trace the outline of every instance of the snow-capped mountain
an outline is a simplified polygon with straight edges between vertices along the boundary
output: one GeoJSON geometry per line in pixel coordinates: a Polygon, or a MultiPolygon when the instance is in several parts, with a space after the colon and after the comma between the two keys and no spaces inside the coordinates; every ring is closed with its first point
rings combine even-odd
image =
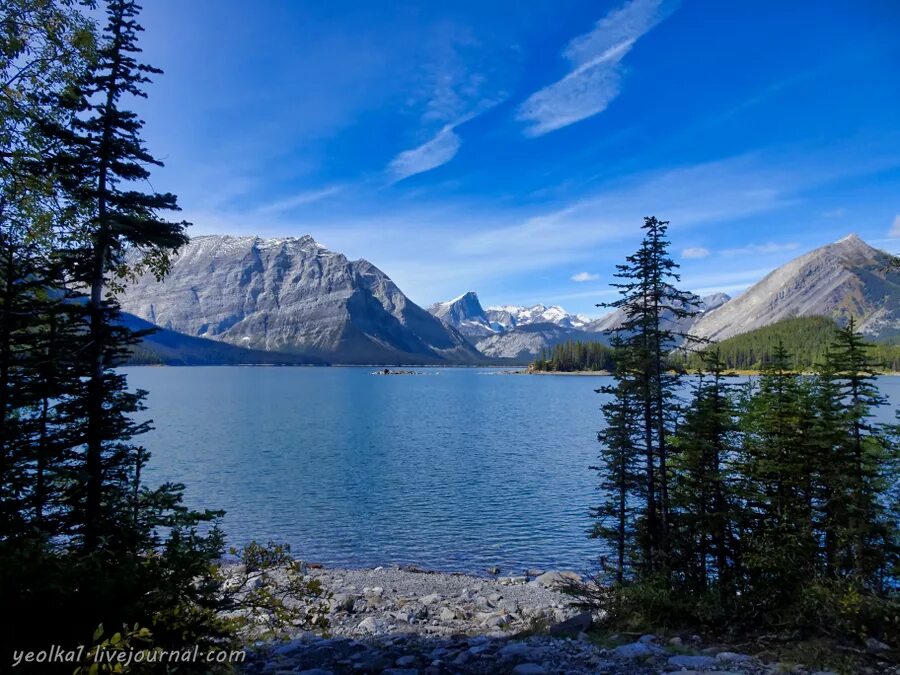
{"type": "Polygon", "coordinates": [[[300,353],[339,363],[472,363],[482,357],[463,336],[409,300],[387,275],[366,260],[351,261],[341,254],[330,251],[310,237],[268,239],[214,235],[195,237],[173,257],[170,274],[160,283],[151,273],[141,277],[119,297],[123,309],[163,328],[261,350],[300,353]]]}
{"type": "Polygon", "coordinates": [[[505,330],[503,326],[491,324],[486,315],[475,292],[470,291],[452,300],[433,304],[428,310],[431,314],[447,324],[455,328],[467,338],[476,339],[505,330]]]}
{"type": "Polygon", "coordinates": [[[558,305],[546,306],[541,303],[530,307],[513,305],[489,306],[484,313],[492,324],[496,324],[508,329],[520,326],[541,323],[548,323],[567,328],[582,328],[592,320],[583,314],[571,314],[558,305]]]}

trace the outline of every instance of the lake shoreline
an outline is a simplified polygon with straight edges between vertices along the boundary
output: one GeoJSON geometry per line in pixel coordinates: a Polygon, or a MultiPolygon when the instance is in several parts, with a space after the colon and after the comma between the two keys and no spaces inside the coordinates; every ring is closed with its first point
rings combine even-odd
{"type": "Polygon", "coordinates": [[[320,668],[309,672],[383,672],[396,667],[398,672],[430,672],[509,673],[539,675],[555,672],[580,673],[610,672],[637,675],[691,667],[695,672],[720,670],[747,675],[769,672],[769,668],[753,656],[731,652],[723,645],[702,645],[699,638],[666,638],[653,635],[610,637],[603,641],[594,616],[561,591],[561,584],[582,578],[573,572],[528,570],[537,574],[509,577],[437,572],[406,566],[347,569],[300,564],[306,578],[318,580],[329,595],[327,635],[300,632],[285,640],[252,645],[243,672],[278,672],[320,668]]]}

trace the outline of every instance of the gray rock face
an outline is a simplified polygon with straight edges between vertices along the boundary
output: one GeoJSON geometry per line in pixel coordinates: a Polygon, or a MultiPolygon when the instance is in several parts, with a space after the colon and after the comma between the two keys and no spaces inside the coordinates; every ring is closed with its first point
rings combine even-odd
{"type": "Polygon", "coordinates": [[[173,258],[170,275],[161,283],[148,273],[130,285],[120,299],[123,309],[157,325],[186,334],[268,351],[302,353],[339,363],[472,363],[481,357],[462,335],[410,301],[383,272],[366,260],[352,261],[317,244],[311,237],[268,239],[215,235],[196,237],[173,258]]]}
{"type": "Polygon", "coordinates": [[[436,303],[428,309],[429,313],[456,329],[466,337],[472,339],[477,339],[503,331],[505,327],[498,325],[492,325],[486,315],[475,292],[470,291],[459,297],[449,301],[436,303]]]}
{"type": "Polygon", "coordinates": [[[719,340],[762,327],[790,317],[823,315],[844,323],[852,316],[856,318],[862,331],[874,336],[886,336],[900,332],[900,269],[888,269],[893,256],[870,246],[854,234],[801,256],[772,272],[740,296],[703,316],[694,324],[693,332],[701,336],[719,340]]]}
{"type": "Polygon", "coordinates": [[[544,349],[571,338],[590,339],[580,333],[580,329],[588,325],[590,319],[582,315],[573,315],[558,306],[547,307],[541,304],[528,307],[510,305],[482,308],[476,293],[469,292],[453,300],[434,304],[429,308],[429,312],[457,330],[475,343],[478,350],[486,357],[529,360],[544,349]]]}
{"type": "MultiPolygon", "coordinates": [[[[693,333],[693,326],[706,314],[728,302],[731,297],[724,293],[716,293],[702,297],[694,295],[697,305],[695,309],[700,313],[696,316],[677,319],[670,313],[664,313],[663,318],[666,322],[666,327],[674,332],[688,334],[693,333]]],[[[626,318],[623,310],[617,309],[612,312],[587,325],[584,329],[594,332],[602,332],[614,330],[622,325],[626,318]]]]}
{"type": "Polygon", "coordinates": [[[481,339],[476,344],[477,349],[483,354],[493,358],[530,359],[538,354],[544,349],[565,341],[571,339],[587,340],[592,339],[603,339],[600,335],[591,335],[575,329],[563,327],[548,323],[527,324],[508,331],[481,339]]]}

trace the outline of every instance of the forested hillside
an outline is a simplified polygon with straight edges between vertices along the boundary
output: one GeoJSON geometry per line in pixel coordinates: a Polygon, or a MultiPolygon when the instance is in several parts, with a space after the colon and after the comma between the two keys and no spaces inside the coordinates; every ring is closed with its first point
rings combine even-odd
{"type": "MultiPolygon", "coordinates": [[[[827,349],[833,343],[839,327],[828,317],[799,317],[784,320],[716,343],[722,361],[728,368],[740,370],[759,370],[771,362],[775,348],[780,343],[788,353],[790,366],[799,370],[809,369],[824,361],[827,349]]],[[[897,371],[900,367],[900,345],[880,343],[871,345],[869,355],[879,368],[888,371],[897,371]]],[[[692,354],[687,359],[686,366],[692,370],[703,366],[703,358],[698,354],[692,354]]]]}
{"type": "Polygon", "coordinates": [[[537,371],[560,372],[589,371],[607,371],[613,368],[613,348],[598,342],[589,342],[570,340],[542,351],[538,359],[531,364],[531,368],[537,371]]]}

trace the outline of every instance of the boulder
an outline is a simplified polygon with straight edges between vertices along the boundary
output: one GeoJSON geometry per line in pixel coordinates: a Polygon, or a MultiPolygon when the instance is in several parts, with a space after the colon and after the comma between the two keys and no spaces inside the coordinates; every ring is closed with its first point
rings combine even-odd
{"type": "Polygon", "coordinates": [[[587,611],[576,615],[568,619],[555,624],[550,627],[548,631],[551,635],[564,637],[571,636],[573,637],[590,629],[593,621],[591,612],[587,611]]]}
{"type": "Polygon", "coordinates": [[[568,571],[549,571],[538,576],[529,583],[549,588],[561,586],[568,584],[582,581],[581,576],[574,572],[568,571]]]}
{"type": "Polygon", "coordinates": [[[369,634],[376,634],[384,628],[385,622],[381,619],[374,617],[367,617],[360,622],[357,626],[357,632],[369,634]]]}

